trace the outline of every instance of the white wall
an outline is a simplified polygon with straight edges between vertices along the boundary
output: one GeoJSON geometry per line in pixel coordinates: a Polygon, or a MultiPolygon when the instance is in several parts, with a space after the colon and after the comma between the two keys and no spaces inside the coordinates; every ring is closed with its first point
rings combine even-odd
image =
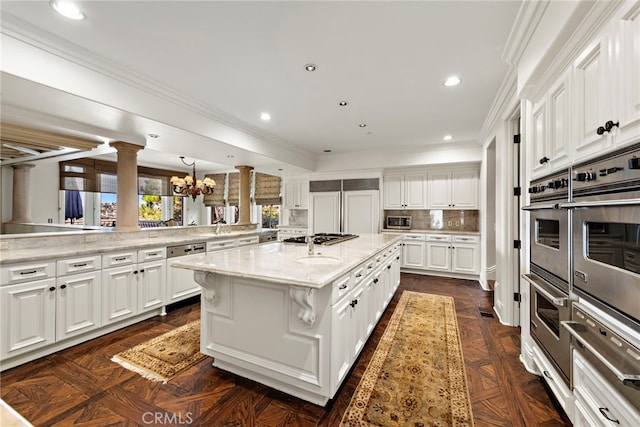
{"type": "Polygon", "coordinates": [[[47,223],[49,218],[53,223],[57,223],[60,214],[59,210],[64,208],[64,206],[59,206],[59,168],[57,162],[37,162],[35,167],[31,170],[31,194],[30,194],[32,206],[31,219],[36,223],[47,223]]]}

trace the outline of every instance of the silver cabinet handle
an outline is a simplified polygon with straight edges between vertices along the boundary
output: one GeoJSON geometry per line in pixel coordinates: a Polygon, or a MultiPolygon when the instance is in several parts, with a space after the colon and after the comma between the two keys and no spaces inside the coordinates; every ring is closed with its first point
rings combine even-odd
{"type": "Polygon", "coordinates": [[[555,296],[545,289],[544,289],[542,285],[538,283],[539,281],[527,274],[523,274],[522,277],[533,286],[535,287],[538,292],[542,294],[545,298],[549,299],[552,303],[559,307],[563,307],[566,305],[568,298],[566,297],[561,297],[555,296]]]}

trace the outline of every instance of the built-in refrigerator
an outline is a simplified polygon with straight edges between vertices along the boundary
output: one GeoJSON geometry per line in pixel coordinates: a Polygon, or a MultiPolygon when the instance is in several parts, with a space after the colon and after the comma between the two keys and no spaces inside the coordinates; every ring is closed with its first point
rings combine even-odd
{"type": "Polygon", "coordinates": [[[310,229],[312,233],[342,233],[355,234],[380,233],[380,225],[379,178],[373,178],[361,179],[310,181],[309,220],[310,229]]]}

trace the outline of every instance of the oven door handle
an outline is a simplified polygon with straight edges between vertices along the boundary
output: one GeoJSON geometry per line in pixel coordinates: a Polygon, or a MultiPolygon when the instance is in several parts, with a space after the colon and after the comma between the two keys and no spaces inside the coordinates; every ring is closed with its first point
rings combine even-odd
{"type": "Polygon", "coordinates": [[[558,206],[563,209],[575,209],[579,208],[600,207],[612,207],[619,206],[640,205],[640,199],[634,198],[632,199],[604,200],[602,201],[590,201],[574,202],[562,203],[558,206]]]}
{"type": "Polygon", "coordinates": [[[523,274],[522,277],[533,286],[537,289],[536,290],[555,305],[559,307],[563,307],[567,305],[568,298],[564,296],[560,296],[554,295],[549,291],[545,287],[540,279],[535,278],[528,274],[523,274]]]}
{"type": "Polygon", "coordinates": [[[579,322],[571,321],[562,321],[561,324],[569,333],[573,337],[588,351],[595,357],[613,373],[623,385],[627,386],[638,387],[640,384],[640,372],[623,372],[624,367],[634,366],[629,363],[624,363],[624,366],[618,367],[612,362],[620,361],[620,357],[610,357],[608,358],[603,355],[604,351],[599,350],[597,347],[603,347],[604,350],[604,345],[592,342],[588,339],[588,328],[579,322]]]}
{"type": "Polygon", "coordinates": [[[529,211],[542,210],[561,209],[561,205],[557,203],[553,204],[544,204],[528,205],[521,208],[522,210],[529,211]]]}

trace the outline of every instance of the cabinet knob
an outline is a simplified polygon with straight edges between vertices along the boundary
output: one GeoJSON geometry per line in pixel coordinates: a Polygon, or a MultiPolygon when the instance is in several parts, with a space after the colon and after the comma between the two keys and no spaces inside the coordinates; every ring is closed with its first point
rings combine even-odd
{"type": "Polygon", "coordinates": [[[547,157],[545,156],[539,160],[539,163],[542,164],[547,163],[550,159],[547,157]]]}
{"type": "Polygon", "coordinates": [[[391,269],[391,265],[389,265],[388,264],[387,269],[391,269]]]}
{"type": "Polygon", "coordinates": [[[374,278],[376,279],[373,279],[373,283],[378,283],[379,279],[378,278],[374,278]]]}
{"type": "Polygon", "coordinates": [[[138,270],[134,270],[133,273],[134,274],[138,274],[138,270]]]}
{"type": "Polygon", "coordinates": [[[605,129],[608,133],[609,132],[614,128],[612,127],[619,127],[619,122],[607,121],[605,124],[605,129]]]}
{"type": "Polygon", "coordinates": [[[53,286],[49,288],[49,291],[53,292],[54,291],[57,289],[53,286]]]}
{"type": "Polygon", "coordinates": [[[66,289],[67,285],[68,284],[63,284],[59,287],[62,289],[66,289]]]}
{"type": "Polygon", "coordinates": [[[140,273],[144,273],[144,271],[146,270],[142,269],[141,268],[140,273]]]}
{"type": "Polygon", "coordinates": [[[596,132],[599,136],[600,135],[604,134],[605,130],[605,128],[601,126],[597,128],[596,132]]]}
{"type": "Polygon", "coordinates": [[[358,301],[359,300],[355,299],[351,301],[350,305],[351,307],[355,307],[356,304],[357,306],[358,301]]]}

